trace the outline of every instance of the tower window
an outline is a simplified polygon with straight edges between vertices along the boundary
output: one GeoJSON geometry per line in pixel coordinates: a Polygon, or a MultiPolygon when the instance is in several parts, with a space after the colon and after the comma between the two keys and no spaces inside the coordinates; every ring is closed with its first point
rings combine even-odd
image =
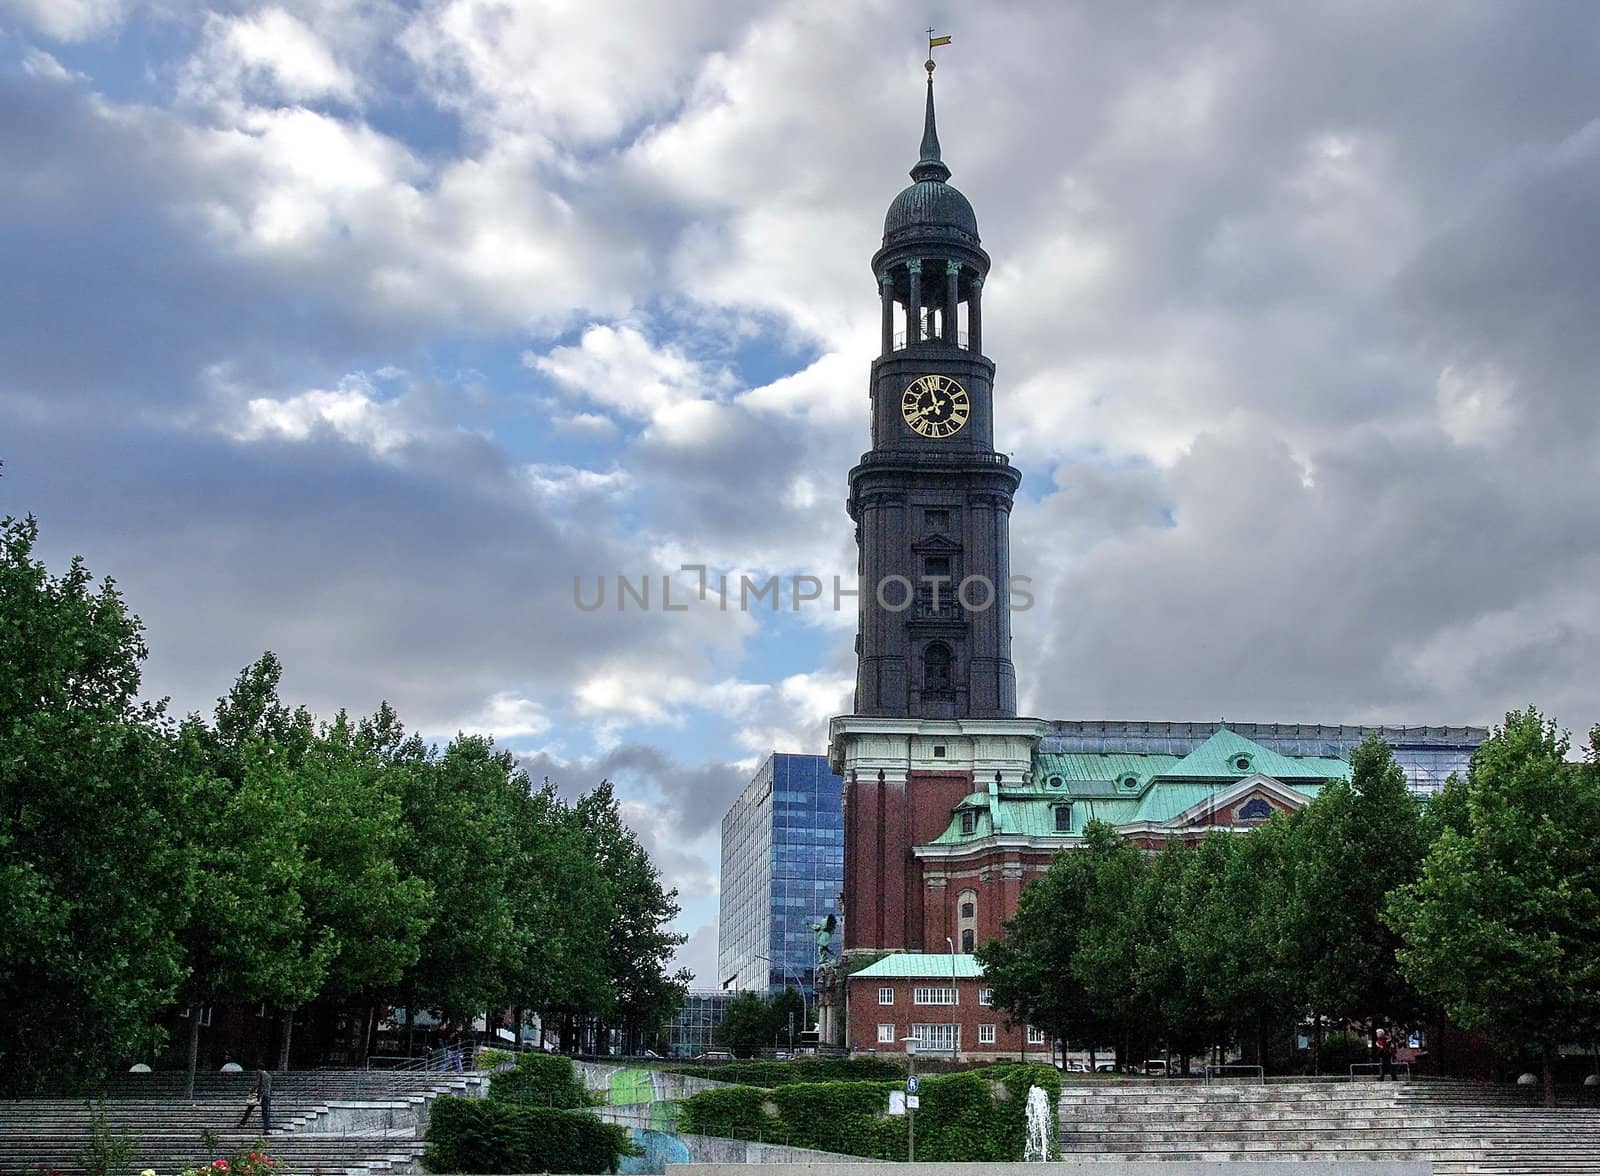
{"type": "Polygon", "coordinates": [[[952,658],[950,648],[942,643],[935,643],[928,646],[924,654],[924,689],[928,691],[949,691],[952,685],[952,658]]]}
{"type": "Polygon", "coordinates": [[[970,953],[974,950],[975,942],[975,935],[973,930],[969,928],[961,931],[961,951],[964,953],[970,953]]]}
{"type": "MultiPolygon", "coordinates": [[[[925,577],[940,577],[948,579],[951,575],[951,562],[949,556],[929,556],[925,558],[924,571],[925,577]]],[[[941,585],[942,588],[948,588],[948,585],[941,585]]],[[[947,590],[944,595],[948,596],[947,590]]]]}
{"type": "Polygon", "coordinates": [[[948,530],[950,521],[950,514],[948,510],[928,510],[925,516],[927,529],[936,532],[944,532],[948,530]]]}
{"type": "Polygon", "coordinates": [[[970,919],[975,917],[975,904],[971,902],[962,902],[960,909],[960,917],[963,919],[970,919]]]}
{"type": "Polygon", "coordinates": [[[946,745],[935,745],[933,748],[933,758],[945,758],[946,754],[946,745]]]}

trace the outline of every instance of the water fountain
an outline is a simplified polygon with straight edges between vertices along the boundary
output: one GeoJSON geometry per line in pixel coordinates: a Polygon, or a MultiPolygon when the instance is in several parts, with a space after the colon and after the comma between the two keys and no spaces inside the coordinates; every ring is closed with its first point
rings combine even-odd
{"type": "Polygon", "coordinates": [[[1030,1086],[1025,1104],[1027,1129],[1024,1154],[1024,1162],[1043,1162],[1051,1159],[1052,1145],[1051,1132],[1052,1124],[1047,1093],[1038,1086],[1030,1086]]]}

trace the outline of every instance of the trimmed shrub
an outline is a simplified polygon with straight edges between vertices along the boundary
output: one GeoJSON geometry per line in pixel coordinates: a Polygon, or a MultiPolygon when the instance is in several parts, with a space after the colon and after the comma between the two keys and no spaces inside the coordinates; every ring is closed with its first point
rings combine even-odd
{"type": "Polygon", "coordinates": [[[892,1081],[902,1079],[906,1071],[903,1064],[876,1058],[804,1058],[791,1061],[763,1061],[730,1063],[714,1066],[681,1066],[672,1068],[689,1076],[767,1088],[804,1083],[839,1081],[892,1081]]]}
{"type": "Polygon", "coordinates": [[[883,1082],[826,1082],[781,1086],[770,1091],[770,1100],[777,1108],[782,1138],[788,1145],[876,1158],[905,1158],[905,1121],[884,1117],[890,1092],[898,1084],[883,1082]]]}
{"type": "Polygon", "coordinates": [[[580,1112],[486,1100],[447,1097],[434,1100],[425,1141],[429,1145],[421,1161],[426,1172],[434,1173],[518,1174],[523,1173],[603,1173],[616,1171],[620,1156],[633,1153],[628,1129],[580,1112]]]}
{"type": "Polygon", "coordinates": [[[694,1094],[680,1102],[677,1127],[680,1132],[746,1139],[763,1139],[776,1136],[778,1119],[767,1110],[768,1091],[756,1087],[740,1086],[694,1094]]]}
{"type": "MultiPolygon", "coordinates": [[[[889,1094],[900,1082],[826,1082],[782,1085],[769,1089],[745,1086],[696,1094],[682,1101],[678,1129],[684,1132],[770,1141],[876,1159],[905,1160],[907,1152],[907,1119],[887,1116],[889,1094]]],[[[1056,1137],[1060,1079],[1053,1067],[1014,1065],[926,1079],[921,1086],[921,1104],[917,1114],[918,1160],[953,1162],[1016,1162],[1022,1158],[1026,1137],[1026,1096],[1030,1085],[1041,1086],[1051,1107],[1051,1136],[1056,1137]]]]}
{"type": "Polygon", "coordinates": [[[529,1052],[519,1055],[516,1068],[495,1074],[491,1080],[489,1097],[492,1101],[558,1108],[573,1108],[591,1105],[583,1083],[577,1079],[571,1059],[567,1056],[529,1052]]]}

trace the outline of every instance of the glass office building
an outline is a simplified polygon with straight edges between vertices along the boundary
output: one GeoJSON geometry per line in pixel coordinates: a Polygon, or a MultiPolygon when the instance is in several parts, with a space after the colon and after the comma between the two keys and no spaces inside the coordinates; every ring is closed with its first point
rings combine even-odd
{"type": "MultiPolygon", "coordinates": [[[[773,753],[722,820],[718,974],[722,989],[774,992],[796,985],[808,995],[813,991],[817,940],[810,924],[840,914],[838,903],[843,881],[842,779],[828,769],[826,756],[773,753]]],[[[841,926],[834,936],[835,948],[842,941],[841,926]]]]}
{"type": "Polygon", "coordinates": [[[667,1038],[667,1056],[673,1058],[693,1058],[711,1049],[722,1048],[716,1040],[716,1032],[722,1023],[728,1002],[732,999],[734,993],[717,990],[691,990],[687,993],[681,1006],[665,1027],[667,1038]]]}

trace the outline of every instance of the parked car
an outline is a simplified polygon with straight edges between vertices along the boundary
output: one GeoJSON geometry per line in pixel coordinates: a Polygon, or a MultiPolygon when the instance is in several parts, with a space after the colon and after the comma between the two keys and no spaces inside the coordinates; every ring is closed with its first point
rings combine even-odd
{"type": "Polygon", "coordinates": [[[1143,1071],[1146,1075],[1158,1075],[1165,1076],[1168,1072],[1167,1062],[1163,1059],[1147,1059],[1144,1064],[1143,1071]]]}
{"type": "Polygon", "coordinates": [[[1116,1072],[1116,1067],[1114,1063],[1108,1062],[1097,1063],[1095,1068],[1095,1072],[1100,1073],[1111,1073],[1116,1072]]]}

